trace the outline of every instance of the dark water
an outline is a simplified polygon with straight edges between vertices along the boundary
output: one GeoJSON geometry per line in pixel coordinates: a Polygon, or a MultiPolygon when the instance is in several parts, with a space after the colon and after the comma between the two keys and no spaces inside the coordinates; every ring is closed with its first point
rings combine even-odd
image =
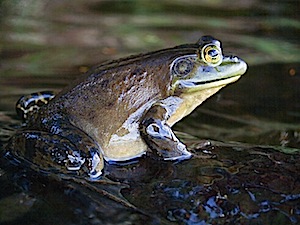
{"type": "Polygon", "coordinates": [[[227,1],[80,1],[45,1],[27,0],[19,1],[0,1],[0,123],[1,153],[5,143],[21,123],[15,115],[14,104],[21,95],[45,89],[59,90],[90,66],[105,60],[196,41],[201,35],[210,34],[222,41],[225,53],[234,53],[244,59],[249,65],[248,73],[239,81],[225,88],[207,101],[193,113],[175,126],[181,139],[194,154],[193,159],[179,163],[157,161],[151,158],[143,158],[130,165],[106,165],[104,183],[95,183],[55,176],[44,176],[25,167],[14,165],[0,158],[0,224],[217,224],[300,224],[300,112],[299,39],[300,29],[298,1],[236,1],[230,5],[227,1]]]}

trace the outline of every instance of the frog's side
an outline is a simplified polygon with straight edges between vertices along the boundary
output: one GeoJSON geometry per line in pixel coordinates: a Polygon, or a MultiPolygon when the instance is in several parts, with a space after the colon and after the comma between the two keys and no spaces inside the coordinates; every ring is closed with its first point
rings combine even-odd
{"type": "Polygon", "coordinates": [[[185,159],[191,156],[184,145],[177,138],[171,129],[172,125],[188,114],[209,97],[226,85],[237,80],[247,69],[246,63],[236,57],[222,55],[220,42],[209,36],[204,36],[195,44],[189,44],[141,55],[134,56],[116,61],[105,63],[93,69],[71,84],[41,108],[28,115],[27,124],[24,130],[18,132],[11,140],[7,147],[10,154],[34,164],[43,169],[64,172],[74,171],[78,174],[87,174],[91,177],[98,177],[101,173],[104,164],[103,157],[107,160],[120,161],[128,160],[140,156],[146,152],[149,148],[156,151],[166,160],[185,159]]]}

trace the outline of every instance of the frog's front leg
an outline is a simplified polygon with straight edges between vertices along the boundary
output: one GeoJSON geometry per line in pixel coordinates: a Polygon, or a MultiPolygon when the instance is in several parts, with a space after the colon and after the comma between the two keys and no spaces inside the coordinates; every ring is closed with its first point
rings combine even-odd
{"type": "Polygon", "coordinates": [[[96,145],[87,138],[81,138],[80,143],[85,147],[79,146],[61,135],[42,131],[28,130],[30,131],[21,131],[15,134],[10,140],[6,148],[8,156],[9,154],[28,163],[34,169],[41,169],[45,171],[62,173],[67,174],[72,174],[74,173],[80,176],[85,176],[87,175],[91,178],[96,178],[100,176],[104,165],[103,158],[96,145]]]}
{"type": "Polygon", "coordinates": [[[140,128],[141,134],[144,140],[151,149],[156,150],[158,154],[162,156],[166,160],[182,160],[187,159],[191,157],[191,153],[187,150],[185,145],[179,141],[179,140],[175,135],[171,128],[167,123],[167,119],[171,116],[169,115],[170,111],[166,108],[165,104],[159,103],[155,103],[144,116],[140,124],[140,128]]]}

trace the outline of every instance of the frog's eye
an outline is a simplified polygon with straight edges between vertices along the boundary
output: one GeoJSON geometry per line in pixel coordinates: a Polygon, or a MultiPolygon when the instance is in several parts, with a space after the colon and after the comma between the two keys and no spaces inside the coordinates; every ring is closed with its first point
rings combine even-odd
{"type": "Polygon", "coordinates": [[[221,64],[223,56],[222,55],[222,51],[220,47],[216,45],[212,44],[207,44],[202,48],[201,55],[202,60],[207,64],[211,66],[215,67],[221,64]]]}
{"type": "Polygon", "coordinates": [[[194,60],[188,57],[180,57],[176,59],[175,59],[172,64],[171,71],[175,74],[180,77],[184,77],[186,76],[193,70],[194,66],[194,60]]]}

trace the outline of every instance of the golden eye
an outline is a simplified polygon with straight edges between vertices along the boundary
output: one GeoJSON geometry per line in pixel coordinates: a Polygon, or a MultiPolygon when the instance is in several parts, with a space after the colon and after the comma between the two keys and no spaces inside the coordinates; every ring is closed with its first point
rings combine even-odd
{"type": "Polygon", "coordinates": [[[207,64],[211,66],[215,67],[221,64],[223,56],[222,55],[222,51],[220,47],[216,45],[212,44],[207,44],[202,48],[201,55],[202,60],[207,64]]]}

